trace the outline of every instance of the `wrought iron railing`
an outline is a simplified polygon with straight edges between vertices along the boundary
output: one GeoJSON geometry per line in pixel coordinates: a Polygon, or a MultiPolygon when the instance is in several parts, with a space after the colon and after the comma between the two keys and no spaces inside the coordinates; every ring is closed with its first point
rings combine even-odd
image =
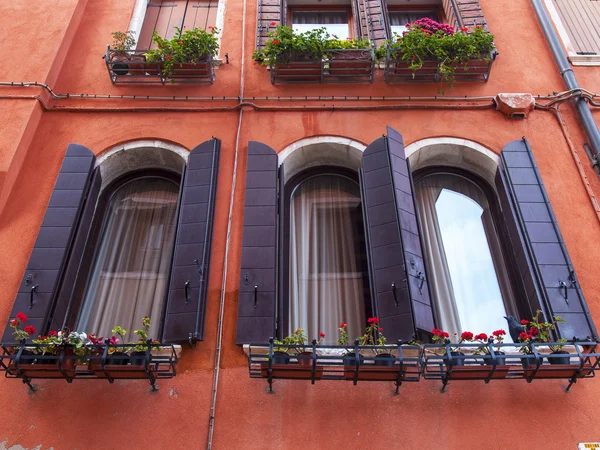
{"type": "Polygon", "coordinates": [[[51,349],[48,345],[32,344],[1,344],[0,369],[5,372],[5,378],[20,378],[32,391],[36,390],[31,380],[38,379],[63,379],[70,383],[76,380],[106,380],[110,383],[120,379],[145,379],[149,381],[153,391],[158,390],[157,380],[171,378],[176,375],[177,354],[174,345],[148,342],[144,344],[89,345],[77,351],[71,346],[65,346],[58,349],[51,349]]]}
{"type": "Polygon", "coordinates": [[[580,379],[594,377],[600,366],[600,354],[596,352],[596,342],[574,341],[565,343],[495,344],[450,344],[403,345],[400,341],[396,345],[374,346],[332,346],[312,344],[298,345],[287,345],[275,344],[271,338],[269,344],[249,344],[248,349],[248,362],[250,378],[267,378],[270,392],[276,379],[319,381],[324,380],[347,380],[356,385],[359,381],[393,381],[396,386],[396,393],[403,382],[417,382],[421,379],[442,381],[442,393],[451,381],[458,380],[464,381],[521,380],[561,379],[567,381],[566,392],[580,379]],[[552,348],[563,346],[562,353],[553,353],[552,348]]]}
{"type": "Polygon", "coordinates": [[[329,55],[319,60],[312,59],[308,57],[298,56],[289,59],[285,59],[270,65],[271,80],[272,84],[289,83],[315,83],[372,82],[374,70],[374,49],[333,49],[328,51],[329,55]]]}
{"type": "Polygon", "coordinates": [[[251,378],[267,378],[269,385],[269,391],[273,391],[273,382],[277,379],[310,380],[312,384],[321,380],[341,380],[352,381],[354,385],[363,381],[388,381],[396,383],[396,394],[403,382],[415,382],[420,380],[422,365],[422,347],[402,344],[379,346],[362,346],[357,344],[350,346],[339,346],[317,345],[314,340],[312,344],[300,345],[285,345],[275,344],[271,338],[269,345],[260,345],[250,344],[248,365],[251,378]]]}
{"type": "MultiPolygon", "coordinates": [[[[389,83],[404,82],[437,82],[442,80],[442,74],[439,72],[437,60],[433,59],[429,60],[424,60],[421,68],[417,70],[410,69],[410,62],[402,59],[402,55],[394,52],[387,48],[386,53],[384,76],[385,81],[389,83]]],[[[487,58],[479,59],[472,59],[465,64],[457,64],[454,73],[454,81],[488,81],[491,73],[491,68],[497,54],[496,52],[491,52],[487,58]]]]}
{"type": "Polygon", "coordinates": [[[594,342],[581,342],[573,341],[566,344],[562,343],[496,344],[489,343],[484,346],[480,344],[428,344],[424,346],[423,375],[424,379],[435,379],[443,381],[442,392],[451,380],[483,380],[486,384],[493,380],[507,380],[524,379],[529,383],[537,379],[566,379],[569,383],[565,390],[569,391],[571,387],[578,379],[594,377],[600,365],[600,354],[596,353],[596,346],[594,342]],[[553,353],[552,348],[563,347],[562,353],[553,353]]]}
{"type": "Polygon", "coordinates": [[[111,82],[115,84],[162,84],[169,83],[210,84],[214,83],[215,73],[212,55],[207,56],[206,60],[195,63],[186,63],[174,66],[172,76],[165,76],[163,64],[159,62],[146,62],[145,51],[141,50],[129,50],[125,52],[112,49],[108,45],[106,53],[103,57],[105,61],[111,82]]]}

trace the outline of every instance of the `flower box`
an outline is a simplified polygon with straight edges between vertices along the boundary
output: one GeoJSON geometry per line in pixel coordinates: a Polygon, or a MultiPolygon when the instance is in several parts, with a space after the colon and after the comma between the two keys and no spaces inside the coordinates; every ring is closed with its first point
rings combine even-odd
{"type": "MultiPolygon", "coordinates": [[[[313,373],[311,365],[287,364],[272,364],[271,369],[272,379],[278,379],[313,380],[313,373]]],[[[261,376],[268,379],[269,373],[269,364],[264,362],[261,366],[261,376]]],[[[323,367],[316,367],[314,377],[315,380],[320,380],[323,375],[323,367]]]]}
{"type": "Polygon", "coordinates": [[[108,46],[107,51],[104,57],[110,79],[113,84],[164,84],[169,83],[210,84],[214,83],[215,75],[212,55],[195,63],[184,63],[174,66],[172,76],[168,77],[164,76],[164,65],[159,62],[147,62],[143,51],[138,50],[125,52],[114,50],[108,46]]]}
{"type": "Polygon", "coordinates": [[[318,61],[305,55],[298,55],[288,56],[270,65],[271,79],[272,84],[289,83],[321,83],[358,82],[372,82],[374,69],[374,54],[372,49],[330,49],[327,56],[318,61]]]}
{"type": "MultiPolygon", "coordinates": [[[[409,61],[403,60],[401,54],[392,54],[388,53],[385,60],[385,69],[384,73],[385,81],[389,83],[406,82],[437,82],[442,80],[442,76],[438,69],[438,62],[434,59],[424,60],[421,68],[416,70],[411,69],[409,61]]],[[[454,77],[455,81],[488,81],[491,71],[492,64],[496,54],[491,52],[489,58],[481,59],[471,59],[465,64],[453,64],[455,71],[454,77]]]]}

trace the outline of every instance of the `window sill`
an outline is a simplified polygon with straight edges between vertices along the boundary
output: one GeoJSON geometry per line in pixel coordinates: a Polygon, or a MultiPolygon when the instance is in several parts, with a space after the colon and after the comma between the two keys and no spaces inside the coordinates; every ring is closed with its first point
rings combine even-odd
{"type": "Polygon", "coordinates": [[[568,58],[573,66],[600,66],[600,55],[580,55],[573,53],[569,52],[568,58]]]}

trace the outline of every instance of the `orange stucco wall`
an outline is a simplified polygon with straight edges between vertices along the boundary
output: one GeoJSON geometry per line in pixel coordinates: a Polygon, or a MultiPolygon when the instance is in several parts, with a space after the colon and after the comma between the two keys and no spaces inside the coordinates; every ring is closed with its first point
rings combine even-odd
{"type": "MultiPolygon", "coordinates": [[[[146,138],[174,142],[189,149],[215,135],[222,143],[204,340],[194,348],[184,347],[176,378],[161,382],[159,393],[149,393],[145,381],[90,382],[37,381],[39,390],[31,396],[17,380],[0,380],[0,448],[18,444],[26,448],[83,449],[138,448],[142,449],[207,448],[221,290],[226,275],[222,349],[215,417],[213,449],[361,448],[542,449],[572,449],[577,442],[600,441],[599,383],[594,379],[580,381],[569,395],[562,392],[560,381],[475,383],[453,383],[446,394],[439,393],[440,385],[431,381],[402,387],[399,396],[392,396],[392,383],[351,384],[340,382],[275,382],[275,394],[266,394],[267,381],[248,378],[246,356],[235,343],[247,142],[258,139],[279,151],[305,137],[324,135],[350,138],[366,144],[381,136],[388,124],[403,134],[406,144],[430,137],[450,136],[475,141],[497,153],[510,141],[526,136],[530,143],[593,317],[600,326],[600,298],[596,266],[600,256],[600,224],[558,123],[551,113],[538,110],[522,121],[512,120],[493,110],[302,111],[278,112],[244,110],[240,130],[237,171],[234,178],[239,111],[190,111],[185,109],[236,106],[236,101],[176,101],[80,99],[52,100],[40,87],[0,87],[0,321],[7,320],[68,143],[80,143],[98,154],[120,143],[146,138]],[[236,183],[228,255],[225,250],[233,179],[236,183]],[[30,96],[42,96],[43,105],[30,96]]],[[[47,81],[57,93],[85,94],[238,97],[245,48],[244,97],[283,96],[438,96],[436,83],[386,85],[379,70],[373,84],[272,86],[265,68],[254,66],[250,58],[254,43],[256,1],[247,1],[245,39],[242,43],[243,0],[227,0],[221,50],[229,54],[230,63],[219,66],[212,86],[112,86],[102,58],[112,31],[127,29],[135,0],[12,0],[9,7],[0,5],[0,61],[17,61],[14,65],[0,64],[0,81],[47,81]]],[[[488,83],[458,83],[446,96],[493,96],[501,92],[523,92],[542,95],[565,89],[528,0],[480,0],[499,52],[488,83]]],[[[600,196],[600,184],[581,146],[586,140],[573,109],[566,103],[561,110],[593,193],[600,196]]],[[[600,90],[600,69],[588,68],[577,72],[583,87],[600,90]]],[[[334,105],[330,101],[256,102],[265,105],[309,106],[334,105]]],[[[336,107],[351,104],[363,106],[402,102],[335,102],[336,107]]]]}

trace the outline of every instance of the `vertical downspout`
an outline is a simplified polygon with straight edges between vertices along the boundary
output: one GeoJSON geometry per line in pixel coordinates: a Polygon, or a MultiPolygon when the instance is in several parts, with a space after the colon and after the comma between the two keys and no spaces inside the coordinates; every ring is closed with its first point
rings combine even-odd
{"type": "MultiPolygon", "coordinates": [[[[554,30],[547,12],[541,0],[531,0],[539,21],[559,68],[560,73],[564,80],[566,85],[569,90],[580,88],[570,64],[567,59],[555,30],[554,30]]],[[[600,132],[597,125],[594,120],[588,105],[584,99],[575,97],[574,102],[588,138],[592,149],[592,164],[596,161],[600,161],[600,132]]]]}
{"type": "MultiPolygon", "coordinates": [[[[212,391],[207,444],[207,449],[212,450],[215,425],[217,399],[218,393],[223,336],[223,326],[227,279],[231,237],[231,233],[236,187],[239,150],[242,120],[243,116],[243,108],[239,108],[239,114],[235,145],[233,173],[230,201],[227,225],[226,242],[224,255],[222,283],[220,296],[218,322],[217,329],[217,339],[215,353],[212,391]]],[[[247,0],[243,0],[242,32],[241,39],[240,89],[239,94],[239,101],[241,105],[244,95],[245,43],[247,0]]]]}

